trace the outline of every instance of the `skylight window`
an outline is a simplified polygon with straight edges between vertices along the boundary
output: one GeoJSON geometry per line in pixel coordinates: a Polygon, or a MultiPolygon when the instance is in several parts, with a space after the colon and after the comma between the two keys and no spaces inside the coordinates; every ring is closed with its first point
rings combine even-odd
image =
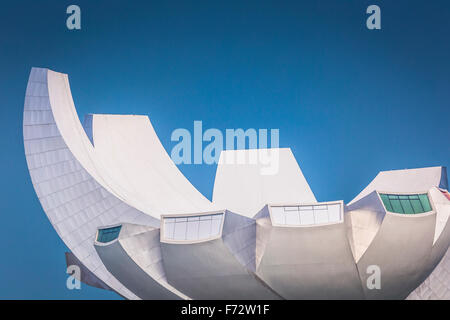
{"type": "Polygon", "coordinates": [[[387,211],[395,213],[410,214],[416,214],[428,212],[432,210],[427,194],[398,195],[390,194],[379,194],[387,211]]]}
{"type": "Polygon", "coordinates": [[[276,225],[297,226],[317,225],[330,223],[334,223],[342,221],[341,207],[341,203],[321,203],[323,204],[311,205],[289,206],[271,206],[271,211],[272,223],[276,225]]]}
{"type": "Polygon", "coordinates": [[[223,219],[223,212],[218,214],[212,214],[195,216],[177,217],[163,217],[164,227],[163,238],[167,240],[184,241],[193,241],[204,240],[219,236],[221,232],[221,228],[223,219]]]}
{"type": "Polygon", "coordinates": [[[107,243],[116,239],[119,235],[121,228],[121,226],[117,226],[115,227],[100,229],[98,230],[97,237],[97,241],[101,243],[107,243]]]}

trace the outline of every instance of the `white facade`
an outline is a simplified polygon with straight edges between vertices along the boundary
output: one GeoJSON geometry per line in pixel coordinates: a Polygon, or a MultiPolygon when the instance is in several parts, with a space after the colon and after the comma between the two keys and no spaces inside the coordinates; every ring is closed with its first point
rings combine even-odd
{"type": "Polygon", "coordinates": [[[81,280],[93,286],[114,291],[128,299],[402,299],[450,299],[448,246],[450,242],[450,205],[446,169],[439,167],[381,172],[348,206],[341,201],[318,203],[290,149],[240,150],[222,152],[217,170],[212,202],[199,193],[181,173],[165,151],[147,117],[131,115],[87,115],[83,127],[79,121],[71,95],[67,75],[33,67],[27,87],[24,111],[23,130],[26,159],[35,191],[48,218],[71,252],[66,256],[68,264],[78,263],[82,270],[81,280]],[[267,151],[276,153],[278,169],[275,174],[266,174],[262,164],[231,162],[227,158],[258,156],[267,151]],[[367,286],[367,267],[378,265],[382,271],[381,290],[370,290],[367,286]]]}

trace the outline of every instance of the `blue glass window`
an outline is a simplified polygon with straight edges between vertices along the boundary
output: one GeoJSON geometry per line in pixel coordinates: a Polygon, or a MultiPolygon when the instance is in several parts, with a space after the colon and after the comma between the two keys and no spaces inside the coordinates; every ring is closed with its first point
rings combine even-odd
{"type": "Polygon", "coordinates": [[[121,226],[117,226],[115,227],[107,228],[98,230],[97,241],[102,243],[106,243],[111,241],[117,238],[119,235],[121,228],[121,226]]]}

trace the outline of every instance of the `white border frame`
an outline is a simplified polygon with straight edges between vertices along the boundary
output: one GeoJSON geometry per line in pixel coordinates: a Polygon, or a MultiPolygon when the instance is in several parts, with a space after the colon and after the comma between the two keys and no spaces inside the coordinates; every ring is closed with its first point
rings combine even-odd
{"type": "Polygon", "coordinates": [[[320,202],[310,203],[296,203],[282,204],[278,203],[268,204],[269,215],[271,223],[273,227],[294,228],[305,228],[318,227],[337,224],[344,223],[344,204],[343,200],[337,200],[335,201],[320,202]],[[272,207],[290,207],[313,206],[328,205],[330,204],[340,204],[340,209],[341,217],[340,221],[336,222],[331,222],[318,224],[302,225],[282,225],[273,223],[272,212],[272,207]]]}
{"type": "Polygon", "coordinates": [[[160,238],[160,243],[181,244],[190,244],[201,243],[210,241],[218,239],[222,237],[223,228],[226,217],[227,210],[217,210],[219,211],[204,212],[200,213],[180,214],[161,215],[160,238]],[[219,235],[199,240],[181,240],[165,239],[164,220],[167,218],[186,218],[190,217],[203,216],[215,215],[217,214],[221,214],[223,215],[220,227],[219,235]]]}
{"type": "Polygon", "coordinates": [[[436,214],[436,210],[435,205],[429,192],[431,189],[427,191],[402,192],[394,192],[386,191],[374,190],[377,194],[379,200],[386,213],[386,214],[390,214],[398,216],[411,218],[416,217],[421,217],[429,215],[436,214]],[[426,194],[430,203],[432,210],[427,212],[410,214],[404,213],[399,213],[388,211],[384,204],[384,203],[381,198],[380,194],[397,195],[415,195],[426,194]]]}
{"type": "Polygon", "coordinates": [[[102,226],[103,227],[98,227],[96,232],[95,237],[94,244],[98,246],[105,246],[111,244],[116,241],[118,241],[123,227],[123,223],[117,223],[117,224],[102,226]],[[116,238],[108,242],[101,242],[97,241],[98,237],[98,234],[100,230],[117,227],[120,226],[121,228],[116,238]]]}

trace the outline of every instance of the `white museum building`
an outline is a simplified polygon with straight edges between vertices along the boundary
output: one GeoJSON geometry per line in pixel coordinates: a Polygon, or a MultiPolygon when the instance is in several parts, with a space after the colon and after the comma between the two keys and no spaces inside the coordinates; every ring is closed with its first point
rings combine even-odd
{"type": "MultiPolygon", "coordinates": [[[[113,291],[127,299],[450,299],[450,257],[447,253],[450,241],[450,197],[445,167],[382,171],[349,203],[338,201],[318,202],[290,149],[277,148],[279,165],[277,174],[262,175],[258,163],[231,163],[219,161],[215,178],[212,202],[204,197],[182,174],[164,149],[147,116],[90,114],[80,123],[72,98],[67,75],[42,68],[33,68],[29,77],[24,106],[23,127],[25,154],[33,185],[43,209],[54,228],[70,251],[66,255],[67,265],[78,265],[81,269],[81,281],[89,285],[113,291]],[[381,272],[381,288],[370,288],[367,284],[371,266],[377,266],[381,272]]],[[[252,152],[264,152],[268,150],[223,150],[221,158],[238,153],[245,156],[252,152]]]]}

